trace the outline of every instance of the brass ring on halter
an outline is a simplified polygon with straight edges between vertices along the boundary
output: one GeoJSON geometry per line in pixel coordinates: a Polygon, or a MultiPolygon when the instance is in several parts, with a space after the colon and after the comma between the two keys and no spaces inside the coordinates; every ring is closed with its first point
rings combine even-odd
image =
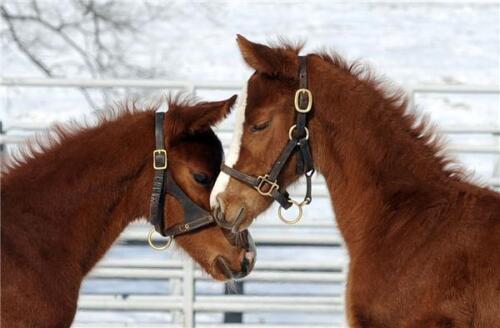
{"type": "Polygon", "coordinates": [[[287,224],[294,224],[298,223],[301,219],[303,215],[303,212],[302,205],[296,201],[292,199],[290,199],[289,202],[298,207],[298,214],[295,218],[291,219],[289,219],[285,218],[282,212],[283,208],[282,206],[279,207],[278,214],[280,220],[287,224]]]}
{"type": "Polygon", "coordinates": [[[310,90],[305,88],[301,88],[296,91],[294,100],[295,110],[298,112],[303,113],[307,113],[311,110],[313,102],[313,99],[312,94],[310,90]],[[308,102],[306,108],[301,108],[299,102],[300,95],[301,93],[305,93],[307,94],[308,102]]]}
{"type": "Polygon", "coordinates": [[[170,247],[173,240],[173,238],[169,236],[167,241],[164,245],[160,246],[155,245],[152,239],[153,233],[157,231],[155,229],[154,227],[149,231],[148,236],[148,242],[149,246],[155,250],[160,251],[165,250],[170,247]]]}
{"type": "MultiPolygon", "coordinates": [[[[292,140],[293,138],[293,136],[292,135],[296,127],[296,124],[294,124],[294,125],[290,127],[289,132],[289,139],[292,140]]],[[[307,127],[304,127],[304,128],[306,132],[305,140],[308,140],[309,138],[309,131],[307,127]]]]}

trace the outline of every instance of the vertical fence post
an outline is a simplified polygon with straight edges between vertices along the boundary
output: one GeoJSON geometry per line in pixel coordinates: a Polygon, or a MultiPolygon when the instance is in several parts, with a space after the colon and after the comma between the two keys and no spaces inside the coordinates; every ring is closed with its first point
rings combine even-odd
{"type": "MultiPolygon", "coordinates": [[[[240,295],[244,294],[244,286],[242,281],[238,281],[234,283],[234,289],[233,287],[228,285],[229,284],[225,284],[225,295],[237,294],[240,295]]],[[[242,312],[225,312],[224,315],[224,323],[242,323],[243,316],[242,312]]]]}
{"type": "MultiPolygon", "coordinates": [[[[182,296],[183,294],[183,281],[184,280],[175,278],[176,279],[171,279],[172,293],[173,295],[178,296],[182,296]]],[[[184,311],[182,310],[177,310],[173,311],[173,322],[177,324],[183,322],[184,318],[184,311]]]]}
{"type": "Polygon", "coordinates": [[[184,302],[183,306],[184,312],[184,328],[194,328],[194,315],[194,293],[194,264],[191,258],[189,258],[184,261],[184,270],[183,284],[184,302]]]}

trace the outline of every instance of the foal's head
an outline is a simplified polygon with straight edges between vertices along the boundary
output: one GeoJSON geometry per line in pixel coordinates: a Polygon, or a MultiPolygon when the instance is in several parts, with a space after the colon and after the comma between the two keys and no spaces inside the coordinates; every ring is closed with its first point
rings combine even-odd
{"type": "MultiPolygon", "coordinates": [[[[168,168],[176,182],[191,199],[205,210],[209,210],[209,195],[219,171],[223,155],[223,150],[220,142],[210,127],[225,117],[229,112],[236,98],[234,96],[225,101],[200,103],[194,106],[171,104],[165,119],[165,140],[168,153],[168,168]]],[[[224,230],[214,224],[194,231],[176,236],[176,243],[182,248],[195,260],[214,278],[220,280],[242,277],[248,274],[254,266],[255,254],[253,243],[246,231],[239,234],[234,234],[224,230]]],[[[165,211],[166,229],[178,224],[183,224],[183,208],[176,198],[167,193],[165,211]]]]}
{"type": "MultiPolygon", "coordinates": [[[[295,114],[294,107],[294,95],[299,86],[298,75],[299,60],[297,55],[298,50],[290,47],[272,48],[251,42],[238,35],[237,41],[244,59],[255,71],[249,80],[237,106],[235,131],[232,144],[226,161],[227,165],[252,176],[262,176],[268,173],[289,139],[289,129],[294,123],[295,114]]],[[[255,217],[270,206],[273,198],[263,196],[255,189],[233,178],[222,172],[217,180],[211,196],[211,204],[219,221],[224,220],[230,225],[237,224],[236,230],[243,229],[249,225],[255,217]]],[[[278,183],[282,188],[295,181],[298,177],[295,171],[297,158],[294,154],[281,173],[278,179],[278,183]]]]}

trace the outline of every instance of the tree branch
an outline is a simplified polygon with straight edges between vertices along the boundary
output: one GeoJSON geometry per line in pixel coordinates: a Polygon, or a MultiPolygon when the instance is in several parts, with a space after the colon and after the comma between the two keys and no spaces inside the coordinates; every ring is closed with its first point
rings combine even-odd
{"type": "Polygon", "coordinates": [[[7,11],[5,7],[1,4],[0,8],[2,16],[5,20],[11,36],[13,40],[19,49],[31,62],[48,76],[53,78],[53,74],[50,69],[29,50],[28,46],[24,44],[24,43],[17,34],[13,24],[7,11]]]}

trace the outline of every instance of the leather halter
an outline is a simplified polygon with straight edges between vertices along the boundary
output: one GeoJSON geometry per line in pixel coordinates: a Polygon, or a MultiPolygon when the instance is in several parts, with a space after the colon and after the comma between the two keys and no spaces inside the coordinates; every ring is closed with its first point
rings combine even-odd
{"type": "Polygon", "coordinates": [[[289,140],[276,161],[274,163],[269,173],[262,176],[254,177],[226,165],[222,163],[221,171],[242,182],[256,189],[261,195],[271,197],[278,202],[281,206],[279,213],[280,218],[287,223],[295,223],[299,221],[302,215],[302,207],[309,204],[312,200],[311,189],[311,177],[315,171],[309,143],[309,131],[307,128],[307,114],[311,111],[313,101],[312,94],[308,88],[307,61],[307,56],[299,56],[299,88],[295,94],[294,103],[296,114],[296,122],[289,130],[289,140]],[[290,198],[289,193],[278,184],[278,177],[288,161],[295,152],[298,152],[299,156],[296,169],[297,175],[305,175],[307,188],[304,200],[300,203],[290,198]],[[299,209],[299,214],[296,219],[290,221],[284,219],[281,213],[281,208],[288,209],[293,205],[296,205],[299,209]]]}
{"type": "Polygon", "coordinates": [[[164,249],[170,246],[172,239],[176,236],[208,225],[214,222],[214,220],[210,213],[202,208],[186,195],[173,178],[168,168],[168,158],[164,143],[164,135],[163,131],[165,112],[156,111],[155,116],[155,133],[156,147],[153,153],[153,162],[154,174],[151,198],[150,203],[150,222],[155,228],[149,232],[148,241],[151,247],[158,250],[164,249]],[[182,206],[184,213],[184,222],[170,227],[166,227],[164,216],[166,201],[165,193],[172,195],[182,206]],[[162,247],[155,246],[152,242],[151,237],[154,230],[165,237],[169,238],[168,242],[162,247]]]}

